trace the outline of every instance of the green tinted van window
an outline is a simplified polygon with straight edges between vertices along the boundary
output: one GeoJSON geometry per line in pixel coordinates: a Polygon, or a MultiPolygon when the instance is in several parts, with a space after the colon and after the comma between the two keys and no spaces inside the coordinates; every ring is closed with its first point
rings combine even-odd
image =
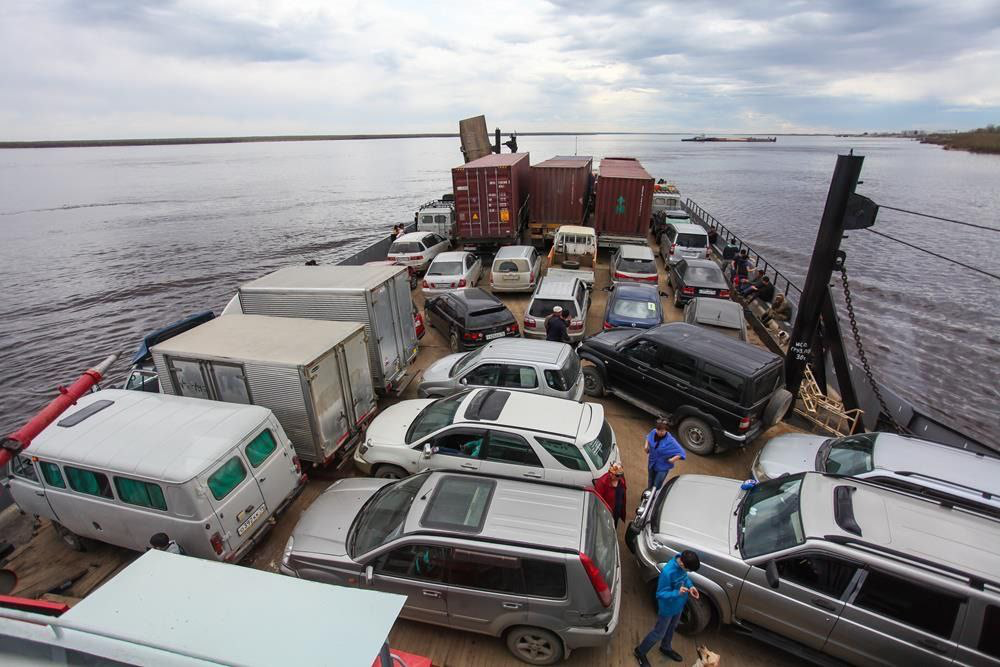
{"type": "Polygon", "coordinates": [[[246,446],[245,452],[251,465],[256,468],[268,458],[275,450],[277,446],[274,438],[269,430],[264,430],[246,446]]]}
{"type": "Polygon", "coordinates": [[[108,498],[113,498],[109,481],[106,475],[65,465],[65,471],[70,487],[75,491],[86,494],[108,498]]]}
{"type": "Polygon", "coordinates": [[[47,462],[39,461],[39,465],[46,483],[51,486],[59,488],[66,488],[66,485],[59,467],[55,464],[47,462]]]}
{"type": "Polygon", "coordinates": [[[211,475],[208,479],[208,485],[215,499],[220,500],[224,498],[246,478],[246,470],[239,458],[234,456],[211,475]]]}
{"type": "Polygon", "coordinates": [[[134,505],[165,511],[167,507],[162,489],[158,485],[142,481],[119,477],[114,477],[114,483],[119,499],[123,502],[134,505]]]}

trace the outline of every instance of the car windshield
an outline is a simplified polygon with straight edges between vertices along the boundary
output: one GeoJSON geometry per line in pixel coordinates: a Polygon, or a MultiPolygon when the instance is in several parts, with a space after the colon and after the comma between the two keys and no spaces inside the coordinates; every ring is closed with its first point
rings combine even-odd
{"type": "Polygon", "coordinates": [[[742,501],[738,521],[739,539],[738,544],[744,558],[750,558],[788,548],[804,542],[804,532],[800,512],[800,492],[804,475],[800,474],[792,477],[785,477],[757,485],[747,492],[742,501]]]}
{"type": "Polygon", "coordinates": [[[584,444],[583,448],[596,469],[602,468],[608,460],[613,450],[614,442],[611,428],[607,421],[605,420],[597,439],[584,444]]]}
{"type": "Polygon", "coordinates": [[[472,352],[466,354],[460,359],[455,364],[449,373],[449,377],[454,377],[476,362],[482,355],[486,348],[482,347],[472,352]]]}
{"type": "Polygon", "coordinates": [[[848,436],[827,441],[821,448],[820,453],[822,470],[828,473],[853,476],[870,472],[873,468],[873,451],[876,434],[868,433],[848,436]]]}
{"type": "Polygon", "coordinates": [[[422,410],[413,421],[407,433],[406,440],[408,444],[419,440],[429,434],[453,423],[455,415],[461,402],[466,396],[466,392],[435,401],[422,410]]]}
{"type": "Polygon", "coordinates": [[[352,525],[348,538],[348,551],[352,557],[366,553],[402,535],[411,504],[427,478],[427,473],[415,475],[402,481],[382,487],[364,506],[352,525]]]}
{"type": "Polygon", "coordinates": [[[423,251],[423,247],[417,242],[394,242],[390,247],[388,254],[408,254],[419,253],[423,251]]]}
{"type": "Polygon", "coordinates": [[[705,248],[708,244],[706,235],[694,233],[679,233],[675,242],[679,246],[690,248],[705,248]]]}
{"type": "Polygon", "coordinates": [[[546,317],[552,313],[554,307],[559,306],[565,311],[568,311],[571,317],[575,317],[578,314],[574,303],[570,300],[550,299],[536,299],[532,301],[529,311],[530,316],[542,318],[546,317]]]}
{"type": "Polygon", "coordinates": [[[614,302],[611,313],[617,316],[638,319],[649,319],[657,317],[657,302],[643,300],[619,299],[614,302]]]}
{"type": "Polygon", "coordinates": [[[464,267],[463,262],[459,261],[441,261],[441,262],[433,262],[425,274],[429,276],[451,276],[463,274],[464,267]]]}
{"type": "Polygon", "coordinates": [[[628,273],[643,274],[653,274],[657,272],[656,266],[654,260],[650,259],[630,259],[622,258],[618,264],[618,270],[628,273]]]}

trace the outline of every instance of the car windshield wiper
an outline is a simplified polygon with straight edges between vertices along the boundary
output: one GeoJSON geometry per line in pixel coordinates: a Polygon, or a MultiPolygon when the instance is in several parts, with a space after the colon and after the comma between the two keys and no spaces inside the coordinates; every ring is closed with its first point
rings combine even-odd
{"type": "Polygon", "coordinates": [[[755,490],[756,486],[755,487],[748,489],[743,497],[738,504],[734,514],[737,518],[737,541],[736,546],[742,555],[742,549],[744,538],[743,511],[744,506],[752,492],[755,490]]]}

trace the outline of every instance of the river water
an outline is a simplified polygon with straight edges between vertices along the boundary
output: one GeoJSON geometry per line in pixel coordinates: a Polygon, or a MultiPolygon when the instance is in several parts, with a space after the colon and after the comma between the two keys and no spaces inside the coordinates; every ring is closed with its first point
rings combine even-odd
{"type": "MultiPolygon", "coordinates": [[[[239,284],[275,269],[310,259],[331,263],[386,235],[395,222],[410,221],[415,206],[450,190],[450,168],[461,162],[457,138],[178,146],[0,150],[0,432],[8,433],[48,400],[57,384],[66,383],[111,352],[122,352],[121,371],[143,333],[200,309],[221,310],[239,284]]],[[[558,154],[638,157],[654,177],[667,178],[802,285],[837,153],[852,148],[866,158],[859,192],[885,204],[1000,227],[1000,156],[973,155],[897,139],[841,139],[829,137],[780,137],[776,144],[695,144],[673,136],[519,137],[534,163],[558,154]]],[[[930,413],[980,439],[996,444],[1000,414],[1000,285],[990,279],[860,230],[845,241],[861,331],[876,375],[930,413]]],[[[882,210],[876,229],[996,273],[999,234],[882,210]]]]}

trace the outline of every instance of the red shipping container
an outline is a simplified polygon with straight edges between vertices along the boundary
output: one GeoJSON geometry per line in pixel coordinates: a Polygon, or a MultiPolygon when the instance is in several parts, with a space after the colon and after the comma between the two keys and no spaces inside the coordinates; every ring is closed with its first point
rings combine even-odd
{"type": "Polygon", "coordinates": [[[603,158],[600,163],[595,208],[595,228],[599,236],[632,237],[646,238],[650,223],[654,180],[635,158],[603,158]]]}
{"type": "Polygon", "coordinates": [[[532,178],[530,205],[530,222],[548,225],[580,225],[584,223],[591,186],[593,157],[587,156],[577,156],[565,157],[559,156],[531,166],[532,178]]]}
{"type": "Polygon", "coordinates": [[[504,243],[518,240],[527,211],[525,207],[530,189],[530,165],[528,153],[489,155],[452,169],[456,217],[456,242],[461,243],[481,244],[504,243]]]}

